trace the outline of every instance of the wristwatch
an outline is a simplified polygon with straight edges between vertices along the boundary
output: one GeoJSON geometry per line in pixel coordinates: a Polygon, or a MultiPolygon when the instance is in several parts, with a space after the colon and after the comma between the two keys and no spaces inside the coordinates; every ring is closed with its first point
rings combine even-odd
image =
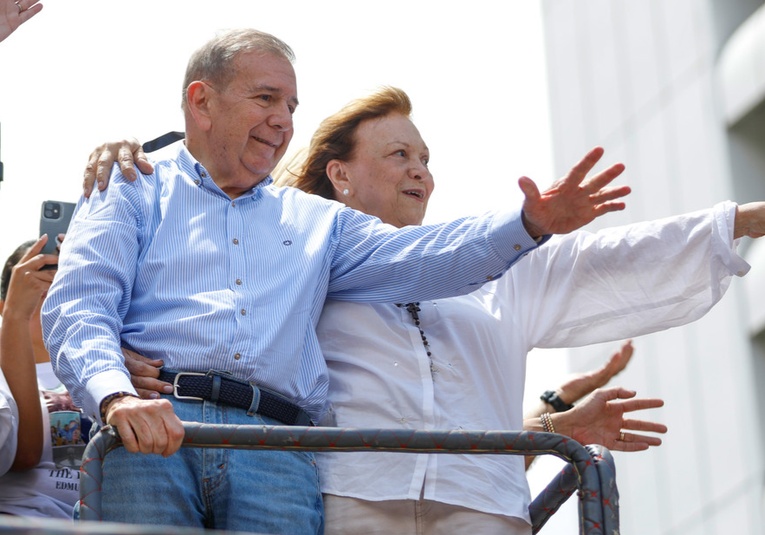
{"type": "Polygon", "coordinates": [[[561,399],[556,392],[552,390],[548,390],[543,393],[540,397],[542,401],[550,405],[554,408],[556,412],[564,412],[572,409],[575,405],[568,404],[561,399]]]}
{"type": "Polygon", "coordinates": [[[119,398],[124,397],[134,397],[138,398],[139,396],[130,392],[122,391],[117,392],[107,396],[101,401],[100,406],[100,414],[102,422],[106,425],[106,413],[109,405],[114,401],[119,398]]]}

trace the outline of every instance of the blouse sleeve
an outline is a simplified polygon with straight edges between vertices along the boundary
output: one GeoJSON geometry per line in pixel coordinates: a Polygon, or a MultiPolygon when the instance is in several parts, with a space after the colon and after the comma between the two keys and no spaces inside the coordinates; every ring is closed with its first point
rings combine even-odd
{"type": "Polygon", "coordinates": [[[596,233],[579,232],[558,238],[528,255],[523,270],[514,269],[511,283],[505,285],[508,299],[516,299],[515,305],[522,307],[524,325],[532,347],[573,347],[643,335],[692,322],[706,314],[724,295],[733,276],[744,276],[750,267],[737,253],[733,233],[736,204],[726,201],[710,209],[658,220],[607,229],[596,233]]]}

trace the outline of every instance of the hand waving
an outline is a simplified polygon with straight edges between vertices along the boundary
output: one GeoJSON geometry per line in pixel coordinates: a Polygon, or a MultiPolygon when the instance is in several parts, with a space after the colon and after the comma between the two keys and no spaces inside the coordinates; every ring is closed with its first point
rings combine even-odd
{"type": "Polygon", "coordinates": [[[625,417],[626,413],[661,407],[663,403],[662,399],[648,398],[634,398],[635,392],[619,387],[596,390],[569,411],[553,415],[557,432],[564,434],[583,444],[599,444],[615,451],[641,451],[661,444],[661,438],[634,432],[666,433],[667,429],[663,424],[645,420],[634,419],[625,417]]]}
{"type": "Polygon", "coordinates": [[[605,386],[612,378],[625,369],[631,359],[634,352],[634,348],[631,340],[624,342],[618,351],[614,352],[607,362],[599,368],[573,376],[560,386],[557,390],[559,397],[566,403],[570,404],[576,402],[596,389],[605,386]]]}
{"type": "Polygon", "coordinates": [[[15,31],[19,26],[27,21],[42,10],[43,6],[39,2],[39,0],[0,0],[0,41],[2,41],[15,31]]]}
{"type": "Polygon", "coordinates": [[[549,189],[540,193],[535,183],[529,177],[520,177],[519,185],[525,196],[523,207],[524,224],[530,236],[535,238],[550,234],[565,234],[586,225],[596,218],[609,212],[623,210],[626,204],[615,201],[627,195],[632,191],[628,186],[606,187],[624,171],[624,164],[615,164],[590,178],[586,176],[602,157],[604,151],[600,146],[593,149],[562,178],[555,182],[549,189]]]}

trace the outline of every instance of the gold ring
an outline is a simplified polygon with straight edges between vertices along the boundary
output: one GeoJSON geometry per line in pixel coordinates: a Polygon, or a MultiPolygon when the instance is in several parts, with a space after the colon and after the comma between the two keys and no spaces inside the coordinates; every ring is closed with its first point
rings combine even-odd
{"type": "Polygon", "coordinates": [[[619,440],[621,441],[625,441],[625,435],[623,431],[620,431],[619,440]]]}
{"type": "Polygon", "coordinates": [[[18,9],[18,13],[21,14],[24,10],[21,6],[19,0],[16,0],[15,3],[18,9]]]}

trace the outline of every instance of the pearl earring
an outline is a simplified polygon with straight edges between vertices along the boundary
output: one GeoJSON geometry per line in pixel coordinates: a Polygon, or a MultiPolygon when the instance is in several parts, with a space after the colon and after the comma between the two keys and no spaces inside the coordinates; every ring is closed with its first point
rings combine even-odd
{"type": "Polygon", "coordinates": [[[349,193],[349,189],[345,188],[342,193],[343,193],[343,195],[347,196],[349,193]]]}

